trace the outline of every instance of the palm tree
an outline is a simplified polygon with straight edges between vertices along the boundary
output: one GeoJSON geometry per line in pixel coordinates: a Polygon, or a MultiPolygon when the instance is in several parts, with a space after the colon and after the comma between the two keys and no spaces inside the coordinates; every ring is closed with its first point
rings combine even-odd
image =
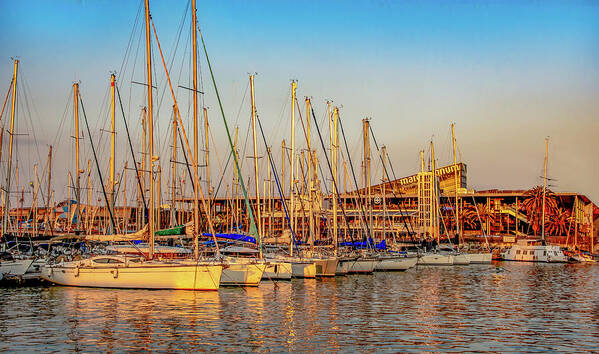
{"type": "Polygon", "coordinates": [[[566,235],[568,226],[572,218],[569,211],[562,208],[560,208],[550,216],[549,219],[546,223],[546,228],[547,232],[551,235],[556,235],[561,236],[566,235]]]}
{"type": "Polygon", "coordinates": [[[465,203],[462,208],[460,217],[463,223],[464,229],[473,230],[479,229],[480,225],[476,210],[473,205],[465,203]]]}
{"type": "MultiPolygon", "coordinates": [[[[521,205],[521,210],[524,210],[528,218],[530,227],[532,227],[535,237],[541,228],[543,197],[543,186],[537,186],[524,193],[526,197],[521,205]]],[[[545,214],[550,216],[554,214],[558,208],[554,193],[550,190],[546,188],[545,197],[545,214]]]]}

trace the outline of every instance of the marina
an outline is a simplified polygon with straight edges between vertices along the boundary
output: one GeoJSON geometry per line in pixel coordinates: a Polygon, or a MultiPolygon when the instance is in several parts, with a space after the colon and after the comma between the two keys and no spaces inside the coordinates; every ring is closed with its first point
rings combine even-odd
{"type": "MultiPolygon", "coordinates": [[[[124,5],[126,22],[111,38],[127,45],[102,54],[112,68],[107,74],[54,82],[52,91],[65,93],[63,101],[46,103],[49,92],[39,92],[47,76],[28,74],[37,70],[25,56],[13,57],[0,68],[6,75],[0,94],[3,98],[0,123],[0,351],[222,351],[367,352],[442,351],[599,351],[599,323],[595,295],[599,292],[599,210],[593,172],[583,174],[596,157],[585,152],[594,142],[565,134],[549,135],[550,128],[530,130],[526,144],[516,142],[518,131],[492,132],[474,129],[478,123],[472,116],[460,123],[436,110],[434,126],[414,118],[397,120],[396,115],[411,104],[384,95],[394,108],[385,110],[365,92],[348,97],[343,81],[335,86],[304,71],[300,79],[225,70],[244,56],[223,56],[223,49],[238,39],[219,34],[204,2],[191,0],[175,5],[182,12],[176,14],[159,1],[142,0],[124,5]],[[515,156],[497,160],[496,150],[510,149],[510,143],[518,145],[515,156]],[[576,158],[563,156],[576,144],[576,158]],[[515,170],[512,159],[527,165],[515,170]],[[437,134],[440,124],[446,128],[446,136],[437,134]],[[508,142],[493,145],[497,135],[508,142]]],[[[568,128],[592,131],[593,124],[579,119],[568,128]]]]}

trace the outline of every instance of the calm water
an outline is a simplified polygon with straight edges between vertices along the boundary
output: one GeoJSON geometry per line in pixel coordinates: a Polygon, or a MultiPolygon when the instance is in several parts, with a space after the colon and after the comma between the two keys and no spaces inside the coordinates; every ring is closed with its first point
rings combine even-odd
{"type": "Polygon", "coordinates": [[[379,273],[372,276],[351,276],[320,280],[294,280],[290,282],[265,282],[256,289],[226,288],[213,292],[121,290],[56,287],[0,288],[0,350],[21,351],[111,351],[151,349],[159,351],[184,350],[301,351],[462,351],[466,350],[523,351],[599,351],[599,266],[590,265],[503,263],[504,271],[497,270],[495,265],[412,269],[403,273],[379,273]]]}

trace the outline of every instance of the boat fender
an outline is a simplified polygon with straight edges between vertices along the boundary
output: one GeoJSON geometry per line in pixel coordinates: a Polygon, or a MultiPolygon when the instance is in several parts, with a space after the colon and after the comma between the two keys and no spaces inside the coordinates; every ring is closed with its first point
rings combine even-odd
{"type": "Polygon", "coordinates": [[[115,268],[114,271],[112,271],[110,272],[114,274],[114,276],[115,279],[118,278],[118,268],[115,268]]]}
{"type": "Polygon", "coordinates": [[[79,277],[80,269],[78,265],[76,269],[75,277],[79,277]]]}

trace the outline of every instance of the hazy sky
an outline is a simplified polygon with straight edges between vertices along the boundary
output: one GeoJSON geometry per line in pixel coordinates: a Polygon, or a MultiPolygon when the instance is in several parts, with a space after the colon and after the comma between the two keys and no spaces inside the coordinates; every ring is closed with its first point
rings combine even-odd
{"type": "MultiPolygon", "coordinates": [[[[460,158],[468,164],[469,188],[527,189],[541,183],[545,137],[550,136],[549,171],[554,190],[578,192],[599,201],[599,1],[198,1],[198,15],[230,125],[240,126],[240,140],[244,143],[249,120],[248,73],[256,72],[256,105],[268,136],[279,157],[281,139],[289,139],[289,80],[298,79],[298,94],[304,115],[303,97],[311,95],[319,120],[324,116],[326,98],[339,106],[355,163],[359,167],[361,119],[370,116],[378,144],[386,144],[398,178],[418,171],[420,149],[429,153],[429,142],[432,136],[440,165],[451,161],[450,122],[455,122],[460,158]]],[[[107,135],[99,129],[109,129],[108,94],[110,71],[116,71],[135,145],[139,139],[139,107],[144,104],[143,87],[129,82],[144,82],[143,63],[144,54],[138,14],[140,1],[0,1],[0,87],[3,100],[12,75],[12,57],[19,57],[24,90],[21,98],[19,131],[17,154],[23,175],[41,158],[40,173],[46,163],[48,144],[56,147],[56,194],[66,193],[66,171],[72,168],[72,105],[69,97],[73,81],[80,81],[85,106],[94,137],[98,142],[103,166],[107,166],[107,135]],[[133,31],[132,47],[126,51],[133,31]]],[[[175,85],[190,86],[190,47],[189,12],[178,35],[188,1],[152,1],[151,10],[165,56],[169,63],[180,39],[170,73],[175,85]]],[[[166,88],[159,53],[154,51],[157,85],[157,138],[163,163],[170,161],[168,128],[172,100],[166,88]]],[[[221,161],[225,159],[228,149],[204,58],[201,63],[204,94],[221,161]]],[[[118,121],[118,165],[129,157],[122,121],[118,121]]],[[[177,95],[185,121],[189,121],[189,91],[177,88],[177,95]]],[[[298,147],[304,147],[300,126],[296,126],[298,147]]],[[[91,157],[85,132],[85,161],[91,157]]],[[[380,179],[380,167],[372,175],[380,179]]],[[[252,156],[249,143],[245,156],[252,156]]]]}

